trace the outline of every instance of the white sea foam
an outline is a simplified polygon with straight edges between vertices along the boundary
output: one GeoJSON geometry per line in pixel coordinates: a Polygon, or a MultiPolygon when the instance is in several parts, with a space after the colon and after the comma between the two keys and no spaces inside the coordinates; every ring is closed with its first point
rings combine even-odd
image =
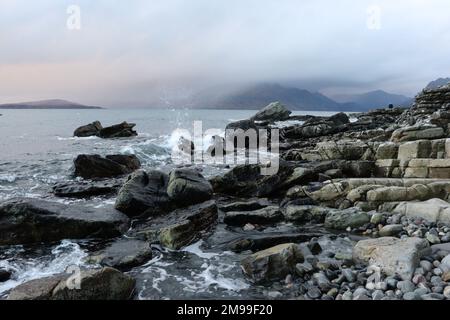
{"type": "Polygon", "coordinates": [[[10,183],[15,182],[18,177],[16,176],[18,175],[12,174],[0,174],[0,182],[8,182],[10,183]]]}

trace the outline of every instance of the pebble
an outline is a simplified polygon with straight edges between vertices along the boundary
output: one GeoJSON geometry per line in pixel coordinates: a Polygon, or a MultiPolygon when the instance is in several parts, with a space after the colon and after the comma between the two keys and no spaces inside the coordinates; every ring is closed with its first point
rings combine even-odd
{"type": "Polygon", "coordinates": [[[396,278],[389,277],[387,278],[386,279],[387,287],[392,289],[396,289],[397,287],[398,280],[394,279],[396,278]]]}
{"type": "Polygon", "coordinates": [[[450,255],[448,255],[444,257],[441,262],[441,269],[446,272],[449,271],[450,271],[450,255]]]}
{"type": "Polygon", "coordinates": [[[307,296],[312,299],[318,299],[322,294],[320,289],[316,287],[311,287],[307,292],[307,296]]]}
{"type": "Polygon", "coordinates": [[[444,297],[448,299],[450,299],[450,286],[448,286],[444,288],[443,293],[444,297]]]}
{"type": "Polygon", "coordinates": [[[296,265],[296,270],[299,275],[302,276],[306,273],[309,273],[313,271],[314,269],[313,265],[312,264],[308,262],[303,262],[305,263],[300,263],[296,265]]]}
{"type": "Polygon", "coordinates": [[[433,274],[437,276],[441,276],[443,273],[442,269],[440,268],[437,268],[433,269],[433,274]]]}
{"type": "Polygon", "coordinates": [[[372,294],[372,299],[375,300],[380,300],[385,296],[383,292],[384,291],[379,290],[375,290],[372,294]]]}
{"type": "Polygon", "coordinates": [[[406,293],[411,292],[415,290],[415,285],[409,280],[403,280],[405,281],[400,281],[397,283],[397,287],[402,293],[406,293]]]}
{"type": "Polygon", "coordinates": [[[423,300],[441,300],[445,299],[444,295],[436,293],[432,293],[424,295],[422,297],[423,300]]]}
{"type": "Polygon", "coordinates": [[[353,292],[353,296],[366,295],[370,294],[369,293],[365,288],[360,287],[358,288],[353,292]]]}
{"type": "Polygon", "coordinates": [[[0,269],[0,282],[4,282],[9,280],[11,277],[11,272],[10,272],[6,270],[0,269]]]}
{"type": "Polygon", "coordinates": [[[278,299],[284,296],[283,295],[281,292],[277,291],[271,291],[269,292],[268,292],[267,296],[272,299],[278,299]]]}
{"type": "Polygon", "coordinates": [[[421,274],[418,274],[414,275],[414,276],[412,280],[413,283],[417,285],[417,284],[421,283],[426,282],[426,278],[421,274]]]}
{"type": "Polygon", "coordinates": [[[342,300],[353,300],[353,293],[350,291],[346,291],[342,296],[342,300]]]}
{"type": "Polygon", "coordinates": [[[404,300],[420,300],[420,296],[418,295],[414,292],[408,292],[404,294],[403,297],[404,300]]]}
{"type": "Polygon", "coordinates": [[[348,282],[354,282],[355,280],[355,276],[352,271],[351,269],[345,268],[347,269],[342,269],[342,274],[348,282]]]}
{"type": "Polygon", "coordinates": [[[443,293],[444,289],[444,287],[442,286],[436,286],[432,287],[431,291],[434,293],[443,293]]]}
{"type": "Polygon", "coordinates": [[[319,272],[320,273],[316,273],[313,275],[313,279],[320,289],[325,291],[330,289],[331,287],[331,283],[327,277],[323,273],[319,272]]]}
{"type": "Polygon", "coordinates": [[[383,214],[379,213],[376,213],[372,215],[370,221],[372,224],[377,225],[383,221],[383,214]]]}
{"type": "Polygon", "coordinates": [[[427,233],[426,235],[426,239],[432,244],[437,244],[441,242],[441,241],[438,235],[430,234],[432,233],[427,233]]]}
{"type": "Polygon", "coordinates": [[[398,234],[403,231],[403,225],[401,224],[393,224],[391,225],[387,225],[383,227],[382,228],[379,232],[379,235],[383,237],[386,236],[394,236],[398,234]]]}
{"type": "Polygon", "coordinates": [[[337,288],[334,288],[330,289],[327,293],[328,296],[335,297],[337,296],[339,292],[337,288]]]}
{"type": "Polygon", "coordinates": [[[415,290],[414,289],[414,293],[418,296],[420,297],[421,296],[429,293],[429,290],[425,288],[419,288],[415,290]]]}
{"type": "Polygon", "coordinates": [[[426,260],[422,260],[421,262],[420,260],[420,266],[424,271],[429,272],[433,269],[433,267],[432,263],[426,260]]]}

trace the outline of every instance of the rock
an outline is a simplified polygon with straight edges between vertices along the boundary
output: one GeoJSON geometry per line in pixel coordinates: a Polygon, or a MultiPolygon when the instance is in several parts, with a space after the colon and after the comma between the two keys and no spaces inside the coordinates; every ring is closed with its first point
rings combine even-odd
{"type": "Polygon", "coordinates": [[[404,280],[410,280],[420,260],[420,258],[429,252],[429,245],[426,240],[417,238],[409,238],[399,239],[391,237],[381,237],[383,238],[365,240],[359,241],[354,248],[353,255],[355,262],[378,266],[388,275],[398,275],[404,280]]]}
{"type": "Polygon", "coordinates": [[[398,160],[405,161],[413,159],[422,158],[429,158],[432,150],[432,145],[431,141],[427,140],[417,140],[415,141],[407,142],[400,145],[398,151],[398,160]]]}
{"type": "Polygon", "coordinates": [[[26,244],[42,242],[50,242],[65,239],[108,238],[117,237],[127,230],[129,221],[125,215],[111,208],[95,208],[77,204],[66,205],[37,199],[27,198],[17,198],[6,201],[0,205],[0,245],[7,245],[26,244]]]}
{"type": "Polygon", "coordinates": [[[287,221],[303,222],[314,221],[319,222],[323,222],[325,219],[325,217],[330,210],[319,206],[307,205],[288,205],[286,209],[284,215],[287,221]]]}
{"type": "Polygon", "coordinates": [[[220,210],[224,212],[235,211],[249,211],[261,209],[271,205],[273,204],[266,199],[258,199],[260,198],[253,200],[235,202],[220,206],[220,210]]]}
{"type": "Polygon", "coordinates": [[[419,300],[421,299],[420,295],[419,295],[415,292],[408,292],[403,295],[403,299],[409,301],[415,300],[419,300]]]}
{"type": "Polygon", "coordinates": [[[99,155],[79,155],[74,161],[75,171],[74,175],[85,179],[102,178],[109,178],[128,174],[140,168],[140,162],[135,155],[109,155],[104,158],[99,155]]]}
{"type": "Polygon", "coordinates": [[[242,226],[248,223],[255,224],[270,224],[278,222],[282,220],[283,216],[279,207],[274,206],[270,206],[264,208],[252,211],[241,211],[229,212],[225,213],[224,223],[228,225],[238,226],[242,226]]]}
{"type": "Polygon", "coordinates": [[[319,288],[315,287],[310,287],[307,292],[307,296],[311,299],[317,299],[321,297],[322,295],[321,290],[319,288]]]}
{"type": "Polygon", "coordinates": [[[403,230],[403,225],[401,224],[394,224],[392,225],[388,225],[384,226],[380,231],[379,229],[379,235],[382,237],[391,236],[395,236],[402,232],[403,230]]]}
{"type": "Polygon", "coordinates": [[[421,125],[417,126],[403,127],[394,131],[391,138],[391,141],[396,142],[401,142],[418,140],[425,139],[429,140],[434,139],[438,139],[444,137],[445,134],[443,128],[429,125],[421,125]]]}
{"type": "Polygon", "coordinates": [[[449,272],[450,270],[450,255],[448,255],[444,257],[441,262],[440,267],[441,268],[443,272],[449,272]]]}
{"type": "Polygon", "coordinates": [[[100,122],[96,121],[92,123],[78,128],[74,131],[74,136],[77,137],[81,137],[98,136],[100,132],[103,128],[100,122]]]}
{"type": "Polygon", "coordinates": [[[402,280],[404,281],[399,281],[397,284],[397,288],[403,292],[403,293],[407,293],[412,292],[415,290],[415,286],[414,283],[409,280],[402,280]]]}
{"type": "Polygon", "coordinates": [[[132,268],[143,264],[147,261],[151,259],[152,255],[150,244],[147,242],[134,239],[122,238],[100,251],[95,253],[88,257],[88,261],[91,263],[98,264],[118,269],[122,271],[126,271],[132,268]]]}
{"type": "Polygon", "coordinates": [[[325,222],[325,227],[330,229],[343,230],[347,229],[348,227],[352,228],[356,228],[361,226],[367,223],[369,223],[370,219],[369,215],[365,212],[363,212],[356,208],[351,208],[344,210],[335,210],[331,211],[326,215],[325,222]]]}
{"type": "Polygon", "coordinates": [[[179,151],[180,151],[186,154],[193,156],[195,152],[195,148],[194,144],[191,140],[187,139],[182,136],[181,136],[178,142],[178,144],[177,146],[179,151]]]}
{"type": "Polygon", "coordinates": [[[178,209],[162,216],[153,216],[148,219],[146,223],[137,227],[132,231],[132,235],[143,238],[151,243],[160,244],[172,250],[177,250],[192,243],[196,240],[200,239],[202,235],[212,229],[216,224],[218,217],[217,206],[214,200],[206,202],[181,209],[178,209]]]}
{"type": "Polygon", "coordinates": [[[348,141],[343,140],[339,141],[331,141],[321,142],[317,144],[317,151],[321,156],[323,160],[332,160],[336,159],[347,160],[360,160],[369,147],[368,145],[360,142],[352,141],[348,141]]]}
{"type": "Polygon", "coordinates": [[[112,180],[96,181],[79,181],[63,183],[59,183],[55,185],[52,189],[55,196],[60,197],[80,198],[84,198],[96,196],[113,194],[118,192],[123,183],[123,179],[110,179],[112,180]]]}
{"type": "Polygon", "coordinates": [[[398,153],[398,148],[399,148],[397,144],[390,142],[385,142],[387,143],[380,144],[377,149],[376,154],[376,159],[397,159],[398,153]]]}
{"type": "Polygon", "coordinates": [[[242,260],[241,265],[243,271],[249,278],[255,282],[259,282],[273,280],[282,279],[293,272],[297,263],[301,261],[303,257],[297,246],[291,242],[286,244],[283,244],[255,253],[242,260]]]}
{"type": "Polygon", "coordinates": [[[107,267],[99,270],[83,270],[79,275],[79,289],[73,279],[69,278],[69,275],[59,275],[30,281],[22,284],[12,290],[8,296],[8,300],[127,300],[131,298],[135,287],[135,280],[119,271],[112,268],[107,267]]]}
{"type": "Polygon", "coordinates": [[[200,203],[211,199],[213,192],[211,184],[201,174],[194,170],[186,169],[175,169],[170,173],[167,191],[169,198],[180,206],[187,206],[200,203]]]}
{"type": "Polygon", "coordinates": [[[269,121],[271,122],[287,120],[292,112],[285,107],[279,102],[273,102],[255,114],[251,119],[251,120],[258,121],[269,121]]]}
{"type": "Polygon", "coordinates": [[[306,261],[305,262],[296,264],[296,271],[299,276],[304,276],[304,275],[312,272],[313,270],[314,272],[314,266],[310,263],[306,261]]]}
{"type": "Polygon", "coordinates": [[[448,286],[444,288],[443,294],[445,298],[450,299],[450,286],[448,286]]]}
{"type": "Polygon", "coordinates": [[[11,278],[11,274],[12,275],[10,271],[2,269],[0,269],[0,283],[3,282],[9,281],[8,280],[11,278]]]}
{"type": "Polygon", "coordinates": [[[420,202],[402,202],[397,205],[393,211],[393,213],[400,213],[412,218],[421,218],[426,220],[430,222],[439,223],[450,225],[450,204],[444,200],[438,199],[431,199],[426,201],[420,202]]]}
{"type": "Polygon", "coordinates": [[[420,267],[423,268],[424,271],[429,272],[431,271],[433,267],[432,263],[426,260],[422,260],[421,262],[420,260],[420,267]]]}
{"type": "Polygon", "coordinates": [[[314,274],[313,274],[312,278],[313,280],[322,291],[328,291],[330,288],[331,290],[331,283],[324,273],[323,272],[319,272],[314,274]]]}
{"type": "Polygon", "coordinates": [[[137,132],[132,129],[137,125],[132,123],[122,122],[122,123],[108,127],[102,128],[98,134],[99,137],[104,138],[115,138],[130,137],[137,136],[137,132]]]}
{"type": "Polygon", "coordinates": [[[376,225],[380,224],[383,220],[384,219],[383,214],[379,213],[375,213],[371,216],[370,223],[371,223],[375,225],[376,225]]]}
{"type": "Polygon", "coordinates": [[[425,236],[428,241],[432,244],[437,244],[441,242],[440,238],[437,235],[429,233],[428,231],[425,236]]]}
{"type": "Polygon", "coordinates": [[[169,211],[173,208],[167,193],[167,186],[169,178],[167,174],[154,170],[147,172],[140,170],[131,175],[119,191],[115,204],[116,209],[131,217],[143,215],[154,215],[169,211]]]}

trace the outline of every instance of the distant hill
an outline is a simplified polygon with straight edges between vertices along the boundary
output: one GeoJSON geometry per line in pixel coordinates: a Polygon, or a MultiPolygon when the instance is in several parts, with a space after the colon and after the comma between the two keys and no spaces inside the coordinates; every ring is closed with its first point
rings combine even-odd
{"type": "Polygon", "coordinates": [[[450,78],[440,78],[438,79],[433,81],[428,84],[425,89],[436,89],[442,86],[450,83],[450,78]]]}
{"type": "Polygon", "coordinates": [[[93,106],[88,106],[68,101],[64,100],[56,99],[46,100],[28,102],[18,103],[0,104],[0,109],[102,109],[101,107],[93,106]]]}
{"type": "Polygon", "coordinates": [[[355,106],[351,104],[344,104],[338,103],[320,93],[315,92],[311,92],[307,90],[289,87],[285,87],[278,84],[261,84],[233,92],[223,96],[215,97],[206,103],[203,99],[197,97],[196,107],[212,106],[210,108],[225,109],[259,109],[274,101],[279,101],[287,107],[292,110],[319,111],[353,111],[355,106]]]}
{"type": "Polygon", "coordinates": [[[395,106],[410,106],[414,100],[412,98],[401,95],[388,93],[382,90],[375,90],[367,93],[355,95],[344,95],[337,97],[338,101],[347,103],[351,103],[357,106],[361,110],[366,110],[379,108],[383,107],[387,107],[389,104],[393,104],[395,106]]]}

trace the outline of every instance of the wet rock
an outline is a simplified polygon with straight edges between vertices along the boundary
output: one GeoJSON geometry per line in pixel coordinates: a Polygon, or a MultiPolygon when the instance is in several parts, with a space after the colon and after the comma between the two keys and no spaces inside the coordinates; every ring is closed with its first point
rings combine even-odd
{"type": "Polygon", "coordinates": [[[211,199],[213,192],[210,182],[204,178],[201,174],[194,170],[188,169],[175,169],[170,173],[167,191],[169,198],[180,206],[187,206],[203,202],[211,199]]]}
{"type": "Polygon", "coordinates": [[[134,235],[156,244],[160,244],[167,248],[174,250],[178,250],[183,247],[188,245],[201,238],[203,234],[211,230],[216,224],[218,217],[217,204],[212,200],[200,204],[181,209],[175,210],[162,216],[155,216],[148,219],[146,223],[138,227],[132,231],[132,235],[134,235]]]}
{"type": "Polygon", "coordinates": [[[322,222],[325,220],[325,216],[329,213],[329,209],[318,206],[306,205],[288,205],[285,211],[284,215],[287,221],[304,222],[311,221],[322,222]]]}
{"type": "Polygon", "coordinates": [[[370,219],[369,215],[365,212],[363,212],[356,208],[350,208],[345,210],[333,210],[328,213],[325,219],[325,227],[330,229],[343,230],[347,229],[348,227],[352,228],[356,228],[361,226],[367,223],[369,223],[370,219]]]}
{"type": "Polygon", "coordinates": [[[132,123],[122,122],[122,123],[108,127],[103,128],[99,131],[98,136],[102,138],[117,138],[130,137],[137,136],[137,132],[132,129],[137,125],[132,123]]]}
{"type": "Polygon", "coordinates": [[[85,179],[104,178],[116,177],[128,174],[140,168],[140,162],[136,156],[132,155],[109,155],[105,157],[101,157],[100,155],[79,155],[74,161],[75,170],[74,175],[85,179]]]}
{"type": "Polygon", "coordinates": [[[380,230],[379,231],[379,235],[382,237],[391,236],[395,236],[399,234],[399,233],[403,231],[403,225],[401,224],[395,224],[391,225],[387,225],[385,226],[380,230]]]}
{"type": "Polygon", "coordinates": [[[117,193],[124,181],[121,179],[110,179],[112,180],[96,181],[79,181],[63,183],[59,183],[55,185],[52,189],[53,193],[58,197],[83,198],[91,197],[96,196],[113,194],[117,193]]]}
{"type": "Polygon", "coordinates": [[[247,224],[247,223],[264,225],[265,224],[270,224],[278,222],[282,220],[283,215],[279,207],[275,206],[270,206],[264,208],[252,211],[234,211],[225,213],[224,222],[226,225],[241,226],[247,224]]]}
{"type": "Polygon", "coordinates": [[[291,111],[289,110],[279,102],[273,102],[255,114],[251,119],[255,121],[269,121],[271,122],[287,120],[289,117],[291,113],[291,111]]]}
{"type": "Polygon", "coordinates": [[[286,243],[288,244],[283,244],[255,253],[242,260],[241,265],[243,271],[249,278],[255,282],[259,282],[272,280],[283,279],[289,274],[293,273],[296,264],[303,259],[301,253],[296,245],[292,243],[286,243]]]}
{"type": "Polygon", "coordinates": [[[10,271],[4,269],[0,269],[0,283],[3,282],[4,282],[8,281],[11,277],[11,275],[12,275],[10,271]]]}
{"type": "Polygon", "coordinates": [[[114,242],[104,249],[89,256],[87,260],[91,263],[98,264],[118,269],[124,271],[126,271],[132,268],[143,264],[147,261],[151,259],[152,255],[150,244],[147,242],[134,239],[123,238],[114,242]]]}
{"type": "Polygon", "coordinates": [[[414,273],[414,271],[419,263],[421,257],[429,253],[429,246],[427,240],[416,238],[409,238],[399,239],[391,237],[381,237],[383,238],[365,240],[359,241],[354,248],[353,255],[355,262],[378,266],[388,275],[398,275],[405,280],[410,280],[414,273]]]}
{"type": "Polygon", "coordinates": [[[167,191],[167,187],[169,178],[168,175],[162,172],[154,170],[147,172],[140,170],[131,175],[119,191],[115,204],[116,209],[131,217],[143,215],[154,215],[169,211],[173,206],[170,201],[167,191]]]}
{"type": "Polygon", "coordinates": [[[20,285],[12,290],[9,295],[7,300],[127,300],[131,298],[133,294],[135,285],[135,280],[115,269],[108,267],[96,270],[83,270],[79,275],[79,289],[74,280],[67,275],[59,275],[30,281],[20,285]]]}
{"type": "Polygon", "coordinates": [[[21,198],[17,198],[6,201],[0,205],[0,245],[27,244],[41,242],[50,242],[65,239],[108,238],[116,237],[125,232],[128,227],[128,218],[121,213],[111,208],[95,208],[77,204],[66,205],[37,199],[21,198]]]}
{"type": "Polygon", "coordinates": [[[396,206],[393,212],[396,213],[400,213],[404,214],[409,217],[414,218],[422,218],[430,222],[439,222],[450,226],[450,204],[444,200],[438,199],[431,199],[426,201],[420,202],[402,202],[396,206]]]}
{"type": "Polygon", "coordinates": [[[241,201],[235,202],[220,206],[220,210],[224,212],[237,211],[251,211],[261,209],[271,205],[273,204],[266,199],[254,199],[256,200],[241,201]]]}
{"type": "Polygon", "coordinates": [[[81,137],[98,136],[100,132],[103,128],[100,122],[96,121],[92,123],[78,128],[74,131],[74,136],[77,137],[81,137]]]}

